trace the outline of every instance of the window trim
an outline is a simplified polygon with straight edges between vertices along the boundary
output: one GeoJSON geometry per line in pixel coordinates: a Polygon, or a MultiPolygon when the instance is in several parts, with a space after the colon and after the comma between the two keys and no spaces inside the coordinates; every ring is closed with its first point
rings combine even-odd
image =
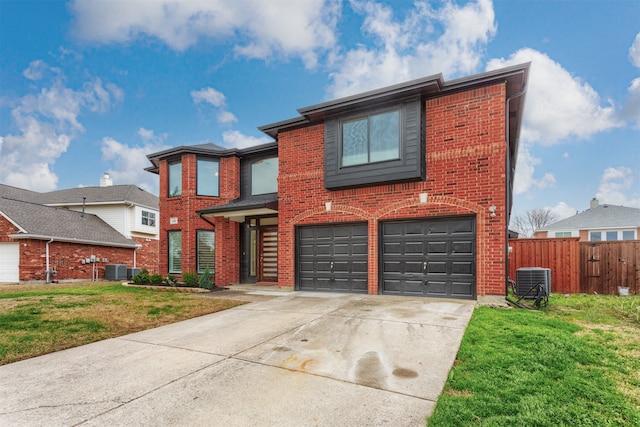
{"type": "Polygon", "coordinates": [[[384,108],[363,111],[339,118],[338,141],[338,165],[339,169],[360,167],[372,164],[397,161],[402,160],[404,151],[403,138],[403,128],[404,118],[402,106],[398,104],[384,108]],[[398,112],[398,157],[381,160],[371,161],[371,117],[393,112],[398,112]],[[367,162],[347,165],[343,165],[344,149],[344,125],[349,122],[357,121],[367,119],[367,162]]]}
{"type": "Polygon", "coordinates": [[[249,166],[249,184],[250,188],[249,188],[251,196],[257,196],[269,194],[276,194],[278,191],[278,184],[277,180],[279,172],[279,160],[278,156],[272,156],[253,160],[249,166]],[[254,175],[254,171],[253,167],[259,162],[262,162],[273,159],[277,160],[276,161],[277,172],[276,175],[276,187],[275,191],[269,192],[255,193],[254,190],[253,181],[254,175]]]}
{"type": "Polygon", "coordinates": [[[182,272],[182,230],[167,230],[167,245],[168,245],[167,249],[168,273],[171,274],[181,274],[182,272]],[[180,237],[180,269],[178,270],[172,269],[172,257],[171,244],[172,236],[179,235],[180,237]]]}
{"type": "Polygon", "coordinates": [[[196,195],[203,197],[220,197],[220,177],[221,173],[220,168],[220,158],[213,158],[197,157],[196,160],[196,195]],[[214,195],[208,194],[204,194],[200,193],[199,185],[200,183],[200,172],[199,168],[200,166],[200,162],[218,163],[217,172],[218,173],[217,180],[216,194],[214,195]]]}
{"type": "Polygon", "coordinates": [[[180,197],[182,194],[183,187],[182,182],[182,160],[176,160],[178,161],[169,162],[168,165],[167,194],[169,198],[180,197]],[[180,167],[180,177],[179,181],[180,183],[179,192],[173,193],[171,188],[172,174],[172,167],[177,165],[181,166],[180,167]]]}
{"type": "Polygon", "coordinates": [[[154,212],[142,209],[141,212],[141,225],[151,227],[156,227],[156,213],[154,212]],[[145,225],[145,214],[147,214],[147,222],[145,225]],[[151,218],[152,220],[152,224],[148,223],[151,218]]]}
{"type": "Polygon", "coordinates": [[[210,270],[215,274],[215,230],[199,229],[196,232],[196,270],[198,274],[203,274],[206,269],[200,269],[200,258],[199,241],[201,233],[212,233],[213,239],[213,248],[214,266],[210,270]]]}

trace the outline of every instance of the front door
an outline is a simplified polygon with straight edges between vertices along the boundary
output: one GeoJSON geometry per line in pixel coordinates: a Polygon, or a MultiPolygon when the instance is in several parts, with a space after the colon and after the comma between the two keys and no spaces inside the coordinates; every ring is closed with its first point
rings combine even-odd
{"type": "Polygon", "coordinates": [[[258,281],[265,282],[276,282],[278,278],[278,230],[277,226],[269,226],[259,228],[258,263],[258,281]]]}

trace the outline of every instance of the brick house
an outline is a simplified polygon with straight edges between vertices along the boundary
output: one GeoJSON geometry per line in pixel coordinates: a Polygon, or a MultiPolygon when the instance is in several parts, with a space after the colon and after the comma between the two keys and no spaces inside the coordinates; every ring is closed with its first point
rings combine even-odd
{"type": "Polygon", "coordinates": [[[158,272],[159,220],[158,197],[133,185],[112,185],[106,173],[101,179],[101,187],[82,187],[42,193],[0,184],[0,282],[14,282],[47,281],[46,271],[56,272],[55,280],[90,280],[94,278],[105,278],[106,264],[123,264],[130,268],[146,268],[151,272],[158,272]],[[96,262],[84,262],[93,255],[96,262]]]}
{"type": "Polygon", "coordinates": [[[503,295],[507,271],[507,238],[513,182],[529,63],[450,81],[437,75],[300,109],[298,117],[259,128],[277,141],[243,150],[225,149],[212,144],[179,147],[149,155],[150,171],[160,175],[160,272],[179,274],[188,270],[215,269],[215,284],[248,283],[277,284],[281,289],[443,297],[473,299],[489,295],[503,295]]]}

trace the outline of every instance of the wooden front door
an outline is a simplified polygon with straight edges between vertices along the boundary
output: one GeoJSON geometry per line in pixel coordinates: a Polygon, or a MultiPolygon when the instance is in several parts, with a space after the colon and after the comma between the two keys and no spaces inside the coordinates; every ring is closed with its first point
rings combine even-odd
{"type": "Polygon", "coordinates": [[[277,225],[273,227],[261,227],[259,233],[259,258],[258,281],[267,282],[277,282],[278,278],[278,230],[277,225]]]}

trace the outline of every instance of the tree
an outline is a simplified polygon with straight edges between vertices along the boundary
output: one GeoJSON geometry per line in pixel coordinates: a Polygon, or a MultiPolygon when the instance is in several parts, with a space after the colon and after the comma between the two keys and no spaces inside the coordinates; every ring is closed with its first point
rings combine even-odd
{"type": "Polygon", "coordinates": [[[540,229],[556,221],[557,219],[557,215],[547,208],[536,208],[528,211],[523,215],[517,215],[511,218],[510,229],[519,233],[520,237],[532,237],[535,231],[540,229]]]}

